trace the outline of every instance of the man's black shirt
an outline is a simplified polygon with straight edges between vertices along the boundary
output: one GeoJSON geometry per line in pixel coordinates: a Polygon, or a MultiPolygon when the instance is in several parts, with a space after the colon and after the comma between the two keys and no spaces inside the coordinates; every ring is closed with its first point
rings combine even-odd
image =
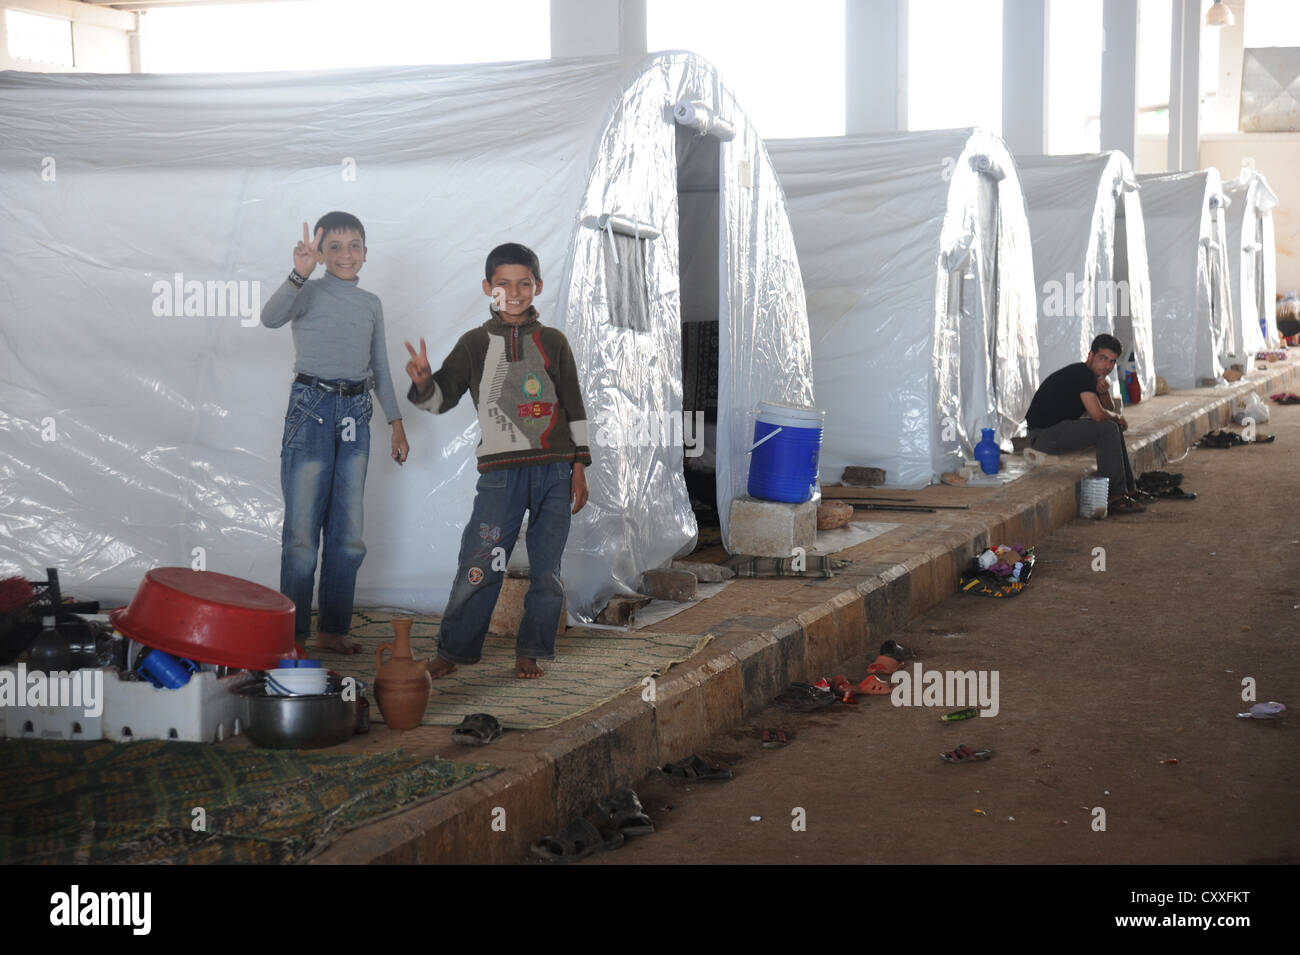
{"type": "Polygon", "coordinates": [[[1026,416],[1028,429],[1044,429],[1063,421],[1081,418],[1086,413],[1080,395],[1089,392],[1096,393],[1098,377],[1088,367],[1086,363],[1080,362],[1066,366],[1051,374],[1044,380],[1035,394],[1026,416]]]}

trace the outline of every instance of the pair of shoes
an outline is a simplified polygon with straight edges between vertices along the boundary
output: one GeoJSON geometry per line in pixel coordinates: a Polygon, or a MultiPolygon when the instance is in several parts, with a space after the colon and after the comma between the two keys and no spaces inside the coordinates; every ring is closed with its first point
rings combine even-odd
{"type": "Polygon", "coordinates": [[[503,732],[502,724],[494,717],[485,713],[477,713],[465,717],[462,722],[452,733],[452,741],[460,745],[473,746],[485,746],[501,736],[503,732]]]}
{"type": "Polygon", "coordinates": [[[1300,396],[1293,393],[1278,393],[1270,396],[1271,400],[1279,404],[1286,405],[1300,404],[1300,396]]]}
{"type": "Polygon", "coordinates": [[[784,731],[777,729],[764,729],[761,736],[761,740],[763,748],[778,748],[786,746],[789,741],[789,737],[784,731]]]}
{"type": "Polygon", "coordinates": [[[651,834],[655,831],[652,820],[646,815],[636,793],[625,787],[592,804],[588,817],[577,818],[556,836],[543,836],[529,847],[532,854],[554,864],[566,864],[577,861],[599,851],[611,851],[624,846],[627,836],[651,834]]]}
{"type": "Polygon", "coordinates": [[[971,750],[966,744],[962,744],[952,751],[940,754],[940,758],[949,763],[966,763],[990,760],[993,751],[987,749],[971,750]]]}
{"type": "Polygon", "coordinates": [[[565,827],[558,835],[542,837],[530,846],[530,853],[554,864],[566,864],[578,861],[597,851],[610,851],[621,847],[625,841],[623,833],[615,830],[602,832],[591,822],[585,818],[578,818],[565,827]]]}
{"type": "Polygon", "coordinates": [[[1264,444],[1274,442],[1275,435],[1257,435],[1254,441],[1247,441],[1240,434],[1223,430],[1209,432],[1197,442],[1196,446],[1204,448],[1226,448],[1249,444],[1264,444]]]}
{"type": "Polygon", "coordinates": [[[661,770],[671,781],[679,783],[724,782],[734,778],[731,769],[709,765],[696,754],[681,760],[663,766],[661,770]]]}
{"type": "Polygon", "coordinates": [[[801,712],[816,710],[834,704],[837,698],[829,688],[822,689],[808,683],[796,681],[792,683],[772,701],[777,705],[790,710],[801,712]]]}
{"type": "Polygon", "coordinates": [[[1154,493],[1163,487],[1177,486],[1181,484],[1184,476],[1180,473],[1172,473],[1158,470],[1146,472],[1139,476],[1136,482],[1139,489],[1154,493]]]}
{"type": "Polygon", "coordinates": [[[1108,502],[1107,509],[1109,515],[1128,514],[1136,514],[1145,512],[1146,508],[1130,497],[1125,496],[1114,499],[1108,502]]]}
{"type": "Polygon", "coordinates": [[[916,659],[916,652],[891,639],[884,642],[875,661],[868,665],[866,678],[856,688],[867,695],[885,695],[892,692],[892,687],[886,678],[902,667],[905,661],[916,659]]]}

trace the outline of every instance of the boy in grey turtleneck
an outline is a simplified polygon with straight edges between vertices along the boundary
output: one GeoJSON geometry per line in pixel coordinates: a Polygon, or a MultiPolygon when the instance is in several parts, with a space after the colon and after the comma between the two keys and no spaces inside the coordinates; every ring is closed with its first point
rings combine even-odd
{"type": "Polygon", "coordinates": [[[345,212],[330,212],[317,222],[313,239],[303,222],[303,238],[293,251],[294,269],[262,310],[262,324],[273,329],[290,322],[296,351],[295,372],[282,441],[281,480],[285,503],[280,590],[296,603],[295,640],[303,648],[309,633],[317,555],[323,531],[317,648],[352,654],[361,647],[349,639],[356,575],[364,556],[362,501],[368,461],[372,387],[392,428],[391,457],[401,465],[410,453],[387,362],[382,306],[378,297],[357,287],[357,274],[366,258],[365,231],[359,219],[345,212]],[[327,266],[322,278],[307,281],[318,263],[327,266]]]}

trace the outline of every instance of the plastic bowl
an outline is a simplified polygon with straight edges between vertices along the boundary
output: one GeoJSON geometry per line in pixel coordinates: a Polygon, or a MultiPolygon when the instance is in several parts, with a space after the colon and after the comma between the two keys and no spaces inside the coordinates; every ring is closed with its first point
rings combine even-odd
{"type": "Polygon", "coordinates": [[[274,691],[274,695],[295,694],[322,694],[327,692],[329,677],[328,672],[323,670],[309,670],[301,671],[289,669],[267,671],[268,692],[274,691]]]}
{"type": "Polygon", "coordinates": [[[294,655],[294,604],[284,595],[247,580],[223,574],[176,567],[150,569],[127,607],[113,611],[109,617],[118,631],[139,643],[191,660],[242,669],[267,670],[279,667],[283,657],[294,655]]]}

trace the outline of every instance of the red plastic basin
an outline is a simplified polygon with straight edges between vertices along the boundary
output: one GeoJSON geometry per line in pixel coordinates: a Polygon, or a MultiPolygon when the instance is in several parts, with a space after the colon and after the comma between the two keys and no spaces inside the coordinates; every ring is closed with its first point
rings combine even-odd
{"type": "Polygon", "coordinates": [[[285,596],[253,582],[223,574],[178,567],[168,567],[149,570],[128,606],[109,614],[114,626],[125,636],[156,649],[195,661],[246,669],[265,670],[277,667],[281,658],[295,654],[294,632],[295,604],[285,596]]]}

